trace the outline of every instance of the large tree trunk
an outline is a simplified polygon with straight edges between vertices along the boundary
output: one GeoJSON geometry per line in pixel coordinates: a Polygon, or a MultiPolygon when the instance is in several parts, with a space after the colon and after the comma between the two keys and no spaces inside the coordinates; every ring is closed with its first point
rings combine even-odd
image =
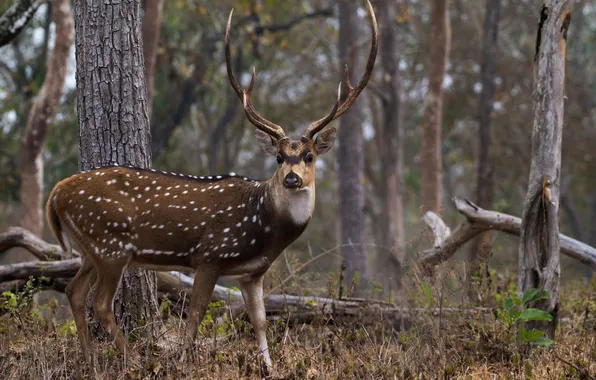
{"type": "Polygon", "coordinates": [[[151,115],[154,94],[154,86],[156,67],[156,60],[161,26],[162,14],[164,0],[145,0],[144,5],[143,30],[143,50],[145,65],[145,70],[147,90],[147,100],[149,117],[151,115]]]}
{"type": "MultiPolygon", "coordinates": [[[[101,0],[78,0],[76,4],[75,24],[76,28],[77,92],[77,102],[79,133],[79,157],[81,170],[115,164],[146,168],[151,166],[151,156],[149,124],[141,31],[141,13],[140,0],[117,3],[108,3],[101,0]]],[[[125,274],[120,289],[115,298],[114,306],[116,318],[125,331],[131,331],[142,324],[150,328],[157,314],[155,273],[132,268],[125,274]]]]}
{"type": "Polygon", "coordinates": [[[529,327],[545,328],[548,336],[554,337],[558,319],[559,303],[560,260],[559,255],[559,233],[558,222],[562,131],[563,123],[566,40],[570,19],[571,1],[567,0],[544,1],[541,6],[534,61],[534,84],[533,99],[534,118],[532,136],[532,156],[528,190],[524,201],[519,256],[519,290],[520,294],[532,288],[548,291],[548,298],[538,302],[535,306],[554,315],[552,322],[535,322],[529,327]]]}
{"type": "MultiPolygon", "coordinates": [[[[492,135],[492,115],[496,85],[495,81],[497,70],[498,34],[501,0],[487,0],[484,24],[480,72],[480,79],[482,87],[478,103],[478,159],[476,193],[476,201],[479,206],[488,209],[492,209],[493,197],[494,166],[491,158],[492,135]]],[[[485,279],[488,272],[486,266],[490,258],[492,233],[486,232],[474,240],[471,247],[470,256],[471,267],[469,278],[476,276],[481,279],[485,279]]]]}
{"type": "Polygon", "coordinates": [[[43,161],[41,153],[50,127],[54,120],[60,101],[65,81],[69,53],[73,38],[73,18],[69,0],[54,0],[51,7],[52,17],[55,27],[54,50],[48,66],[43,84],[32,105],[25,128],[20,156],[21,182],[20,194],[23,213],[22,226],[38,236],[42,236],[43,226],[42,198],[43,194],[43,161]]]}
{"type": "MultiPolygon", "coordinates": [[[[359,285],[355,287],[356,295],[368,286],[369,278],[369,263],[363,246],[364,236],[364,196],[362,178],[363,180],[363,144],[361,108],[357,102],[340,118],[338,160],[340,204],[341,243],[345,245],[342,249],[343,258],[346,267],[345,276],[346,282],[349,288],[357,276],[359,285]]],[[[358,65],[356,42],[358,34],[357,2],[350,0],[340,0],[339,5],[339,58],[342,74],[346,63],[354,72],[358,65]]],[[[348,93],[344,91],[342,102],[348,93]]]]}
{"type": "Polygon", "coordinates": [[[379,252],[382,256],[380,262],[383,267],[383,279],[393,279],[390,283],[391,287],[399,285],[400,269],[403,264],[404,254],[404,216],[402,195],[403,187],[403,135],[402,116],[400,111],[401,101],[400,91],[401,87],[398,69],[399,61],[397,34],[397,11],[398,5],[395,0],[383,0],[379,2],[380,31],[382,94],[382,122],[377,126],[376,131],[380,136],[377,140],[379,144],[379,156],[382,172],[380,177],[382,200],[381,213],[378,226],[381,238],[379,252]]]}
{"type": "Polygon", "coordinates": [[[443,85],[450,48],[451,40],[451,31],[448,7],[450,0],[433,0],[430,24],[430,48],[428,64],[428,92],[424,112],[422,147],[422,181],[421,185],[422,189],[421,199],[424,212],[429,211],[439,212],[441,208],[442,184],[441,133],[443,98],[443,85]]]}

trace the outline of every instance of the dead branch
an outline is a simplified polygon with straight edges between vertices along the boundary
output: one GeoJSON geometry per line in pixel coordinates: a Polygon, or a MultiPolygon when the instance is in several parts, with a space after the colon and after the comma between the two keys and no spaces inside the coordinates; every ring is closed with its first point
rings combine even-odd
{"type": "Polygon", "coordinates": [[[77,273],[81,266],[81,259],[77,258],[75,259],[57,261],[33,261],[14,264],[4,265],[0,265],[0,283],[8,281],[21,280],[25,280],[32,276],[36,278],[43,276],[53,278],[73,277],[77,273]]]}
{"type": "MultiPolygon", "coordinates": [[[[520,236],[521,219],[517,217],[495,211],[485,210],[467,200],[454,197],[453,201],[457,210],[466,217],[466,220],[444,239],[443,243],[423,252],[418,262],[425,272],[432,272],[433,267],[449,259],[462,246],[480,233],[491,230],[500,231],[511,235],[520,236]]],[[[561,253],[580,261],[596,272],[596,249],[586,244],[564,235],[560,234],[561,253]]],[[[434,217],[441,219],[436,215],[430,219],[424,218],[432,222],[432,230],[437,223],[434,217]]]]}
{"type": "Polygon", "coordinates": [[[424,221],[431,230],[435,236],[434,247],[438,247],[442,245],[447,238],[451,233],[450,229],[438,215],[431,211],[428,211],[423,217],[424,221]]]}
{"type": "MultiPolygon", "coordinates": [[[[294,321],[308,322],[320,316],[360,318],[364,315],[374,321],[382,320],[398,328],[409,325],[412,320],[428,317],[435,317],[440,313],[447,315],[467,315],[479,313],[489,317],[490,313],[489,309],[471,310],[454,308],[432,309],[413,309],[403,308],[387,302],[356,298],[338,299],[323,297],[300,296],[284,294],[271,294],[264,298],[269,319],[275,319],[289,314],[294,321]]],[[[0,235],[0,253],[14,247],[21,247],[28,250],[41,260],[53,259],[57,261],[38,261],[0,266],[0,289],[8,289],[21,288],[30,276],[37,277],[44,276],[51,279],[56,290],[63,291],[66,283],[79,270],[81,263],[80,258],[64,260],[59,246],[47,243],[23,228],[15,227],[0,235]]],[[[456,207],[467,219],[452,234],[447,234],[440,246],[425,251],[425,263],[431,267],[450,258],[458,248],[477,234],[489,229],[499,230],[513,234],[519,230],[520,219],[496,212],[483,210],[466,201],[455,199],[456,207]]],[[[179,272],[158,272],[158,290],[175,300],[190,296],[194,278],[179,272]]],[[[242,296],[240,291],[217,285],[213,293],[213,300],[223,300],[236,312],[244,309],[242,296]]],[[[562,252],[574,257],[585,257],[576,252],[578,247],[583,247],[588,261],[592,256],[596,265],[596,249],[566,237],[561,237],[562,252]]],[[[438,217],[430,217],[435,226],[443,225],[438,231],[449,230],[438,217]]]]}
{"type": "MultiPolygon", "coordinates": [[[[62,259],[62,251],[59,245],[50,244],[39,238],[24,228],[18,227],[12,227],[0,235],[0,254],[12,248],[19,247],[26,249],[40,260],[57,259],[62,259]]],[[[77,253],[72,253],[76,256],[80,255],[77,253]]]]}
{"type": "MultiPolygon", "coordinates": [[[[322,297],[301,296],[282,294],[270,294],[264,299],[269,320],[282,319],[296,323],[309,323],[315,320],[325,320],[329,318],[345,318],[359,320],[366,320],[370,323],[381,322],[386,325],[396,328],[403,328],[411,324],[413,320],[436,317],[438,313],[454,316],[476,314],[477,310],[468,311],[460,309],[413,309],[403,308],[386,302],[356,298],[337,299],[322,297]]],[[[49,278],[50,282],[41,284],[45,287],[49,287],[63,292],[69,278],[75,275],[81,265],[81,258],[76,258],[64,260],[59,247],[41,240],[25,229],[16,227],[0,235],[0,253],[16,246],[30,250],[38,259],[45,260],[50,257],[58,261],[39,261],[0,266],[0,289],[13,290],[22,289],[29,278],[43,276],[49,278]]],[[[158,272],[158,290],[175,300],[190,296],[194,278],[179,272],[158,272]]],[[[222,300],[231,307],[234,314],[239,314],[245,309],[241,292],[236,290],[216,285],[213,294],[213,300],[222,300]]],[[[487,308],[479,312],[486,316],[491,315],[487,308]]]]}

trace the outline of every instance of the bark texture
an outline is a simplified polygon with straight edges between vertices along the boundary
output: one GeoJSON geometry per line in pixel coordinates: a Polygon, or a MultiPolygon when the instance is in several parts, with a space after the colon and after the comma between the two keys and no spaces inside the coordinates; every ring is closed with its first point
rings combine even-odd
{"type": "MultiPolygon", "coordinates": [[[[369,262],[363,246],[364,234],[363,151],[362,117],[360,105],[357,101],[340,119],[339,134],[338,138],[339,142],[338,157],[339,181],[341,237],[341,244],[351,245],[341,249],[346,269],[344,277],[349,288],[354,278],[358,277],[358,286],[354,289],[357,295],[368,286],[369,278],[369,262]]],[[[353,73],[358,66],[358,61],[356,44],[359,33],[358,31],[357,2],[350,0],[342,0],[338,2],[339,10],[339,52],[340,72],[344,74],[344,64],[348,65],[353,73]]],[[[343,102],[348,91],[343,91],[343,102]]]]}
{"type": "MultiPolygon", "coordinates": [[[[78,0],[75,10],[77,77],[77,102],[79,133],[79,161],[81,170],[110,165],[129,165],[144,168],[151,167],[150,134],[141,31],[141,13],[140,0],[132,0],[110,3],[99,0],[78,0]]],[[[114,307],[117,323],[126,331],[131,331],[140,325],[153,326],[152,322],[157,315],[156,292],[156,276],[153,272],[131,269],[124,276],[120,289],[115,298],[114,307]]]]}
{"type": "Polygon", "coordinates": [[[430,211],[439,212],[441,208],[442,182],[441,134],[443,99],[443,83],[446,72],[446,67],[450,50],[451,38],[451,32],[449,14],[449,0],[433,0],[430,23],[430,48],[428,64],[428,92],[424,110],[422,146],[422,173],[421,194],[423,211],[430,211]]]}
{"type": "Polygon", "coordinates": [[[382,84],[381,91],[383,95],[381,99],[382,119],[376,131],[379,135],[377,139],[382,172],[380,176],[382,203],[379,224],[382,250],[379,252],[382,256],[381,261],[384,269],[383,278],[400,280],[400,270],[404,260],[404,215],[402,194],[403,190],[403,131],[401,109],[401,86],[399,72],[399,54],[397,36],[398,32],[397,23],[398,5],[395,0],[383,0],[378,2],[378,11],[380,18],[380,60],[382,84]]]}
{"type": "Polygon", "coordinates": [[[532,156],[528,190],[525,198],[522,218],[521,237],[519,255],[519,290],[520,294],[531,288],[546,290],[549,294],[548,299],[538,302],[535,306],[554,315],[552,322],[533,322],[530,327],[542,328],[550,337],[554,337],[558,319],[560,289],[559,224],[559,208],[562,129],[563,125],[565,66],[567,32],[569,25],[572,2],[568,0],[545,1],[541,5],[534,61],[534,83],[533,100],[534,118],[532,134],[532,156]]]}
{"type": "Polygon", "coordinates": [[[154,93],[154,85],[156,69],[156,61],[161,25],[162,15],[164,0],[145,0],[144,5],[143,30],[143,50],[145,65],[145,70],[147,90],[147,100],[149,117],[151,115],[154,93]]]}
{"type": "Polygon", "coordinates": [[[8,44],[15,38],[26,25],[33,16],[41,4],[45,3],[48,0],[14,0],[13,4],[5,13],[0,16],[0,47],[8,44]]]}
{"type": "MultiPolygon", "coordinates": [[[[491,157],[492,139],[492,117],[496,85],[495,80],[497,72],[498,30],[500,15],[501,0],[487,0],[484,23],[480,72],[480,80],[482,87],[478,103],[478,159],[476,193],[476,202],[481,207],[491,209],[493,204],[494,172],[494,164],[491,157]]],[[[470,274],[484,280],[487,275],[486,264],[490,258],[492,246],[492,234],[487,232],[482,234],[474,240],[471,249],[470,261],[472,262],[470,274]]]]}
{"type": "Polygon", "coordinates": [[[52,20],[55,25],[55,39],[54,50],[50,59],[43,84],[33,103],[29,113],[24,133],[20,155],[21,182],[20,195],[23,214],[21,225],[35,234],[41,237],[43,229],[43,214],[42,207],[43,185],[43,166],[42,151],[48,132],[57,112],[65,81],[69,54],[73,39],[73,17],[69,0],[53,0],[51,9],[52,13],[52,20]]]}

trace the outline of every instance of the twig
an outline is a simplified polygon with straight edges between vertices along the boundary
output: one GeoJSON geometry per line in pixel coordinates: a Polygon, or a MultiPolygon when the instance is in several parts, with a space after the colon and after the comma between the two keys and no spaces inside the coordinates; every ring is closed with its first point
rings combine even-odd
{"type": "Polygon", "coordinates": [[[586,369],[582,369],[570,362],[562,358],[555,352],[555,358],[556,358],[565,364],[573,368],[580,373],[580,377],[584,376],[592,380],[596,380],[586,369]]]}
{"type": "MultiPolygon", "coordinates": [[[[268,291],[266,295],[269,295],[278,290],[285,284],[290,280],[299,272],[305,268],[305,267],[314,262],[333,251],[339,249],[341,245],[334,248],[324,251],[305,262],[292,271],[286,257],[286,264],[290,273],[288,276],[277,285],[268,291]]],[[[285,256],[285,250],[284,252],[284,258],[285,256]]]]}

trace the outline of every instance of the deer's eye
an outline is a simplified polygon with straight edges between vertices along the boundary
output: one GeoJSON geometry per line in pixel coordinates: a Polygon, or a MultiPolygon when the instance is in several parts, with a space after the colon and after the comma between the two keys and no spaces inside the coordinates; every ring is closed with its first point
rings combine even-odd
{"type": "Polygon", "coordinates": [[[311,153],[310,153],[306,155],[305,160],[306,163],[312,163],[314,159],[314,155],[311,153]]]}
{"type": "Polygon", "coordinates": [[[278,164],[281,165],[284,161],[283,156],[282,158],[281,154],[278,154],[276,158],[278,164]]]}

